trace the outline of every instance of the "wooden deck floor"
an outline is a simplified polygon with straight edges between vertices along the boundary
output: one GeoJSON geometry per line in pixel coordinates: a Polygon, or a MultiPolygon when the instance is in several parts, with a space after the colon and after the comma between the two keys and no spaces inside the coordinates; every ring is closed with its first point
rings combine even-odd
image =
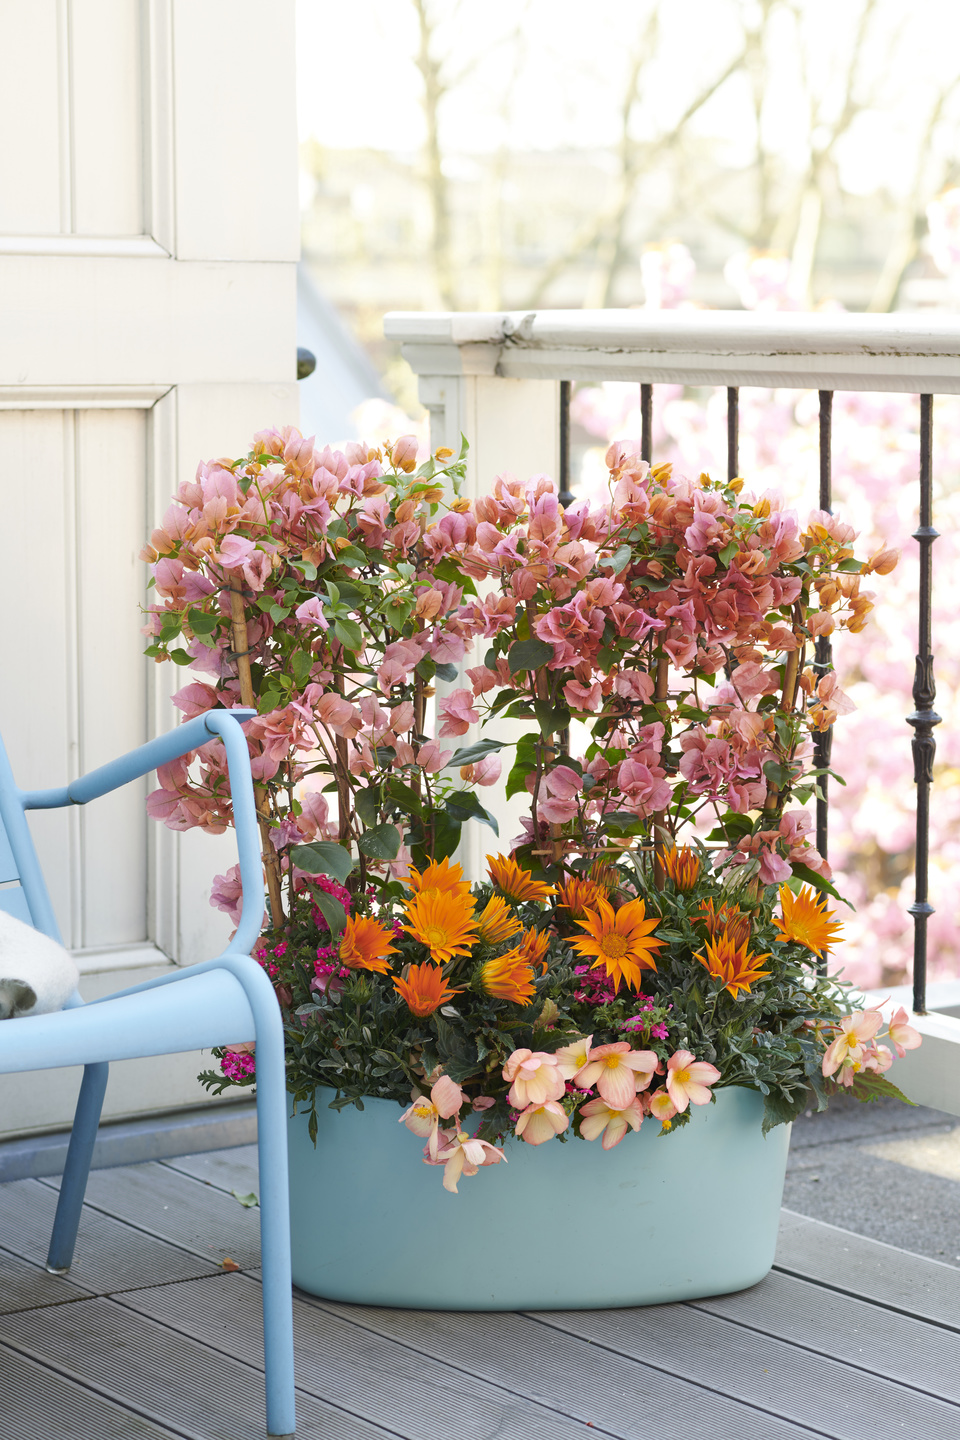
{"type": "MultiPolygon", "coordinates": [[[[947,1440],[960,1434],[960,1270],[784,1211],[777,1268],[753,1290],[700,1303],[603,1312],[480,1315],[390,1311],[295,1299],[299,1437],[312,1440],[580,1440],[599,1435],[645,1440],[800,1440],[811,1435],[847,1440],[947,1440]]],[[[204,1440],[256,1440],[264,1435],[258,1285],[258,1211],[244,1209],[230,1193],[256,1191],[255,1151],[244,1149],[93,1172],[75,1266],[68,1280],[41,1269],[56,1201],[56,1180],[22,1180],[0,1186],[0,1438],[7,1440],[140,1440],[164,1435],[204,1440]],[[242,1269],[224,1273],[220,1262],[229,1255],[242,1269]]],[[[717,1215],[718,1239],[743,1219],[717,1215]]]]}

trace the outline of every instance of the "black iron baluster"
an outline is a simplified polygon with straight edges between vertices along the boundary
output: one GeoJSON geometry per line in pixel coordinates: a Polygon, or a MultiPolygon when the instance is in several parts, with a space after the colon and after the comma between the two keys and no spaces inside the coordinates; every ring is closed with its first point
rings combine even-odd
{"type": "Polygon", "coordinates": [[[653,388],[651,384],[641,384],[640,389],[641,419],[641,458],[649,463],[652,461],[652,408],[653,388]]]}
{"type": "Polygon", "coordinates": [[[564,509],[573,503],[574,497],[570,487],[570,407],[572,383],[568,380],[560,381],[559,449],[560,487],[558,497],[559,503],[564,509]]]}
{"type": "MultiPolygon", "coordinates": [[[[832,413],[833,391],[819,391],[819,509],[832,514],[832,413]]],[[[825,860],[828,856],[828,788],[829,778],[825,772],[818,777],[819,794],[816,803],[816,849],[825,860]]],[[[826,771],[831,762],[833,731],[832,727],[815,735],[814,754],[816,769],[826,771]]],[[[819,678],[829,672],[832,664],[832,646],[827,636],[818,636],[815,645],[813,672],[819,678]]]]}
{"type": "Polygon", "coordinates": [[[914,948],[913,1007],[917,1013],[926,1013],[927,920],[934,910],[928,901],[929,832],[929,808],[936,744],[932,731],[941,719],[933,710],[936,691],[933,667],[932,638],[932,545],[939,534],[932,524],[932,455],[933,395],[920,395],[920,489],[919,528],[912,533],[920,547],[920,574],[918,638],[913,697],[916,710],[906,718],[915,731],[912,743],[915,783],[917,787],[915,885],[915,902],[909,908],[915,923],[914,948]]]}
{"type": "Polygon", "coordinates": [[[727,478],[729,482],[738,476],[739,410],[739,387],[727,387],[727,478]]]}

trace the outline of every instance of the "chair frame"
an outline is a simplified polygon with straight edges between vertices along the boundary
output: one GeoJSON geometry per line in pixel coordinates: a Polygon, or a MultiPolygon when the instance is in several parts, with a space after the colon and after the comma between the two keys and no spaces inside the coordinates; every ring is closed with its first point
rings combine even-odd
{"type": "Polygon", "coordinates": [[[111,1059],[170,1053],[255,1038],[267,1434],[280,1440],[293,1440],[295,1423],[289,1203],[287,1187],[287,1105],[282,1017],[269,979],[250,953],[261,931],[264,913],[262,866],[248,747],[241,725],[257,712],[237,709],[209,712],[60,788],[26,791],[17,788],[4,748],[0,742],[0,815],[18,870],[23,893],[35,928],[59,941],[60,936],[24,812],[88,803],[219,737],[226,749],[244,902],[240,924],[226,950],[214,959],[171,972],[85,1005],[76,990],[61,1013],[4,1021],[0,1027],[0,1073],[85,1064],[47,1260],[48,1272],[65,1275],[71,1266],[111,1059]],[[144,1013],[142,1004],[130,998],[170,986],[187,988],[162,997],[164,1041],[120,1039],[144,1013]],[[218,1015],[196,1016],[197,977],[205,975],[204,990],[217,986],[218,1015]]]}

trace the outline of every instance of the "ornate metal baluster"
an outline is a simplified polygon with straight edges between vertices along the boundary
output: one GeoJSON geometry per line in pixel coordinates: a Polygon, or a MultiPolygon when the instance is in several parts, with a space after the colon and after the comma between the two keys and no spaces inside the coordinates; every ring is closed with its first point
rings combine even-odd
{"type": "Polygon", "coordinates": [[[574,497],[570,487],[570,406],[572,382],[566,380],[560,382],[559,421],[559,478],[560,486],[558,496],[559,503],[564,509],[573,503],[574,497]]]}
{"type": "Polygon", "coordinates": [[[652,459],[652,400],[653,388],[651,384],[641,384],[640,388],[641,396],[641,458],[649,463],[652,459]]]}
{"type": "Polygon", "coordinates": [[[728,481],[738,477],[739,403],[739,387],[727,387],[727,475],[728,481]]]}
{"type": "Polygon", "coordinates": [[[936,745],[932,730],[942,719],[932,710],[936,694],[933,666],[931,610],[932,606],[932,545],[939,534],[932,524],[932,439],[933,395],[920,395],[920,488],[919,527],[913,534],[920,547],[920,577],[918,639],[913,696],[916,709],[906,720],[916,731],[912,742],[915,781],[917,788],[916,832],[915,901],[909,908],[915,922],[914,949],[913,1009],[919,1013],[926,1013],[927,922],[934,909],[928,902],[929,829],[929,805],[936,745]]]}
{"type": "MultiPolygon", "coordinates": [[[[833,391],[819,391],[819,434],[819,508],[832,514],[832,413],[833,391]]],[[[816,844],[821,857],[828,859],[828,776],[824,774],[818,777],[818,786],[821,793],[816,802],[816,844]]],[[[833,727],[815,736],[814,751],[816,769],[826,770],[831,761],[833,727]]],[[[822,636],[815,641],[814,674],[821,677],[830,671],[832,661],[832,647],[828,637],[822,636]]]]}

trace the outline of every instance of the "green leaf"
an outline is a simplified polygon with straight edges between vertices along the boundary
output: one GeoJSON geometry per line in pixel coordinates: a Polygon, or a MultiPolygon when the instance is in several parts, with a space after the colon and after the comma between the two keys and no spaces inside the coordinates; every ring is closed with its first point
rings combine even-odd
{"type": "Polygon", "coordinates": [[[718,553],[718,558],[722,561],[724,565],[728,566],[740,549],[737,539],[732,539],[718,553]]]}
{"type": "Polygon", "coordinates": [[[469,746],[456,751],[452,758],[444,768],[452,768],[474,763],[489,754],[498,752],[506,747],[505,742],[500,742],[483,739],[469,746]]]}
{"type": "Polygon", "coordinates": [[[849,573],[862,573],[863,566],[861,562],[853,558],[849,558],[840,562],[836,567],[838,571],[849,573]]]}
{"type": "Polygon", "coordinates": [[[455,664],[449,663],[435,663],[435,675],[443,681],[452,682],[458,677],[458,668],[455,664]]]}
{"type": "Polygon", "coordinates": [[[245,1208],[252,1208],[260,1206],[258,1196],[254,1193],[242,1194],[236,1190],[231,1190],[232,1196],[237,1200],[239,1204],[245,1208]]]}
{"type": "Polygon", "coordinates": [[[540,741],[540,735],[534,732],[525,735],[517,742],[515,762],[508,775],[506,785],[506,799],[525,791],[525,779],[536,768],[537,758],[537,747],[540,741]]]}
{"type": "Polygon", "coordinates": [[[362,832],[358,842],[359,849],[368,857],[378,860],[394,860],[401,849],[402,838],[398,829],[393,824],[383,824],[362,832]]]}
{"type": "Polygon", "coordinates": [[[508,662],[510,673],[514,674],[520,671],[534,670],[545,664],[554,658],[554,646],[535,637],[515,643],[508,652],[508,662]]]}
{"type": "Polygon", "coordinates": [[[434,856],[437,861],[449,858],[457,848],[460,842],[461,834],[461,823],[451,814],[443,810],[436,810],[432,817],[434,849],[434,856]]]}
{"type": "Polygon", "coordinates": [[[365,552],[351,544],[337,551],[337,559],[339,563],[354,567],[362,566],[366,564],[367,558],[365,552]]]}
{"type": "Polygon", "coordinates": [[[894,1084],[884,1076],[874,1072],[862,1071],[854,1077],[851,1092],[856,1099],[868,1102],[877,1100],[883,1097],[893,1098],[915,1107],[917,1102],[912,1101],[894,1084]]]}
{"type": "Polygon", "coordinates": [[[791,778],[791,772],[790,767],[775,760],[769,760],[763,766],[763,772],[770,783],[780,789],[788,785],[791,778]]]}
{"type": "Polygon", "coordinates": [[[538,721],[542,734],[548,736],[563,730],[569,725],[571,717],[570,712],[566,707],[560,706],[555,709],[547,702],[537,701],[534,705],[534,712],[538,721]]]}
{"type": "Polygon", "coordinates": [[[412,613],[416,605],[412,598],[402,598],[398,596],[390,596],[382,603],[381,610],[387,621],[394,628],[399,630],[412,613]]]}
{"type": "Polygon", "coordinates": [[[343,905],[331,895],[317,887],[312,894],[313,902],[321,912],[327,924],[332,936],[339,935],[345,928],[347,916],[343,905]]]}
{"type": "Polygon", "coordinates": [[[436,672],[436,664],[430,656],[424,656],[415,668],[415,673],[422,679],[428,682],[433,679],[436,672]]]}
{"type": "Polygon", "coordinates": [[[185,650],[170,650],[169,657],[176,665],[185,666],[192,663],[192,658],[185,650]]]}
{"type": "Polygon", "coordinates": [[[423,799],[415,789],[396,778],[391,778],[387,787],[390,798],[411,815],[423,817],[425,810],[423,799]]]}
{"type": "Polygon", "coordinates": [[[804,864],[797,862],[792,862],[792,871],[794,876],[811,885],[820,891],[853,908],[849,901],[845,900],[831,883],[804,864]]]}
{"type": "Polygon", "coordinates": [[[315,658],[311,653],[303,650],[296,650],[291,657],[291,668],[296,686],[301,689],[307,684],[315,658]]]}
{"type": "Polygon", "coordinates": [[[193,608],[188,611],[187,617],[190,627],[196,636],[211,635],[217,628],[220,617],[208,614],[201,610],[193,608]]]}
{"type": "Polygon", "coordinates": [[[350,619],[334,619],[333,627],[335,634],[345,649],[356,652],[362,648],[363,642],[363,635],[359,625],[350,619]]]}
{"type": "Polygon", "coordinates": [[[598,558],[598,566],[605,568],[612,568],[614,574],[618,574],[627,567],[634,555],[630,544],[623,544],[610,556],[602,556],[598,558]]]}
{"type": "Polygon", "coordinates": [[[356,867],[357,862],[345,847],[337,843],[328,841],[321,841],[293,847],[289,853],[294,864],[306,873],[328,875],[342,884],[356,867]]]}
{"type": "Polygon", "coordinates": [[[499,838],[498,823],[494,816],[482,806],[473,790],[463,790],[452,793],[446,800],[446,810],[456,821],[461,822],[472,818],[480,820],[491,827],[499,838]]]}
{"type": "Polygon", "coordinates": [[[365,826],[371,827],[376,826],[380,807],[380,793],[378,787],[366,787],[356,791],[354,797],[354,806],[365,826]]]}

